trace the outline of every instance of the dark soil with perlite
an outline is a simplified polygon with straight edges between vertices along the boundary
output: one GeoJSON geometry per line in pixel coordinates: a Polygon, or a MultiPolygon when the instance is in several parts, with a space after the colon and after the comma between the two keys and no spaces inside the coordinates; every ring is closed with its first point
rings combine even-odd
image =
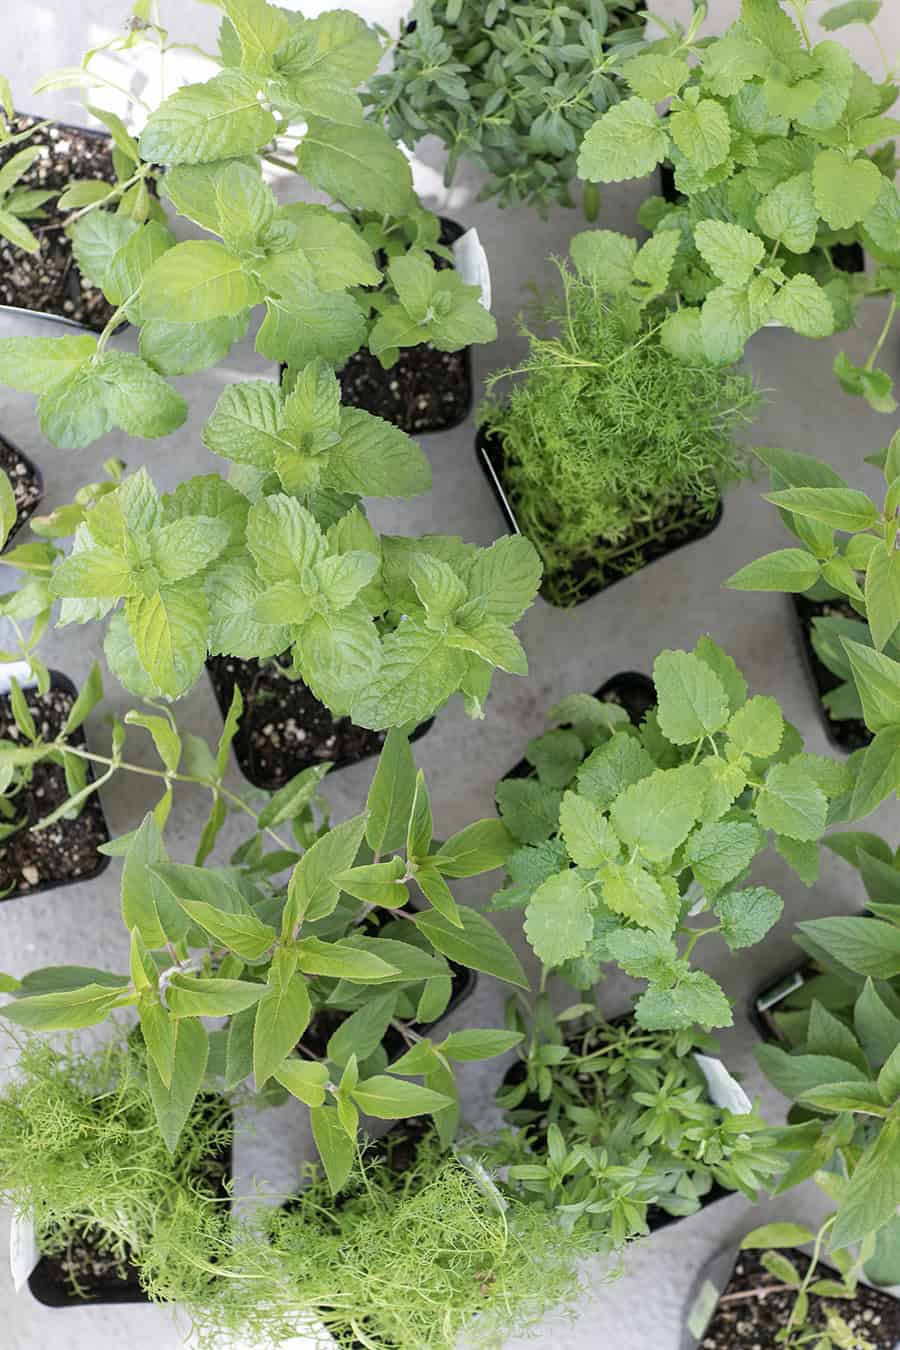
{"type": "Polygon", "coordinates": [[[43,497],[43,483],[41,475],[36,466],[13,445],[0,436],[0,468],[5,472],[11,483],[16,505],[16,520],[9,536],[10,541],[36,510],[43,497]]]}

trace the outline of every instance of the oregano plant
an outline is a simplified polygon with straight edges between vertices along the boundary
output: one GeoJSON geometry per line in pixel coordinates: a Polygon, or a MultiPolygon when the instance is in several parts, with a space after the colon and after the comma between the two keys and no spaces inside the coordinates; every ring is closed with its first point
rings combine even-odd
{"type": "Polygon", "coordinates": [[[556,727],[530,743],[526,752],[532,775],[502,780],[496,792],[502,818],[519,846],[507,864],[508,884],[493,897],[494,908],[524,907],[525,936],[548,971],[556,970],[577,988],[592,988],[609,962],[648,984],[634,1007],[638,1026],[652,1030],[725,1027],[732,1023],[731,1003],[717,981],[690,961],[698,942],[716,937],[736,952],[759,943],[782,914],[782,899],[768,887],[744,884],[752,860],[771,843],[808,886],[818,877],[818,841],[853,783],[846,764],[803,752],[802,740],[771,696],[749,696],[746,682],[730,657],[707,637],[692,651],[662,651],[653,667],[658,704],[636,729],[623,710],[582,694],[561,701],[548,715],[556,727]]]}
{"type": "MultiPolygon", "coordinates": [[[[748,339],[770,321],[778,322],[809,338],[822,338],[853,326],[859,299],[874,293],[891,297],[886,325],[864,365],[856,365],[842,352],[834,370],[845,391],[865,397],[876,410],[894,410],[891,375],[876,365],[896,312],[900,250],[900,199],[894,182],[896,119],[887,115],[897,98],[896,69],[887,67],[882,83],[871,78],[838,40],[812,41],[808,26],[809,0],[743,0],[739,20],[716,39],[701,36],[706,7],[698,5],[688,26],[659,21],[665,35],[620,69],[632,95],[605,111],[583,138],[578,163],[579,175],[593,184],[643,178],[668,162],[674,171],[675,202],[654,196],[641,208],[640,221],[656,235],[673,232],[679,243],[672,287],[681,304],[663,328],[663,339],[673,351],[729,364],[739,358],[748,339]],[[841,271],[836,246],[861,244],[877,263],[873,277],[841,271]]],[[[878,8],[838,5],[822,19],[830,32],[874,14],[878,8]]]]}
{"type": "MultiPolygon", "coordinates": [[[[61,204],[73,209],[67,226],[81,274],[101,290],[115,310],[101,335],[0,342],[0,381],[40,397],[41,426],[52,443],[68,449],[88,444],[115,427],[138,437],[163,437],[183,423],[187,407],[166,378],[215,366],[247,332],[254,310],[263,310],[255,349],[269,359],[299,369],[318,357],[338,367],[368,343],[386,367],[396,359],[398,346],[430,342],[448,352],[495,337],[497,329],[476,288],[435,266],[437,223],[418,204],[407,159],[382,127],[366,116],[357,89],[373,74],[381,55],[380,36],[353,12],[337,9],[309,19],[260,0],[223,0],[216,75],[205,81],[181,87],[154,109],[136,100],[144,128],[135,138],[117,115],[90,105],[114,138],[119,179],[111,188],[74,185],[61,204]],[[331,205],[278,200],[261,173],[263,161],[294,172],[331,200],[331,205]],[[383,229],[409,243],[385,270],[364,230],[369,212],[381,219],[383,229]],[[140,329],[139,355],[110,349],[109,337],[127,321],[140,329]],[[178,242],[166,223],[169,207],[210,236],[178,242]]],[[[136,12],[127,45],[160,59],[173,43],[165,29],[136,12]]],[[[81,66],[52,74],[37,89],[106,85],[92,50],[81,66]]]]}
{"type": "Polygon", "coordinates": [[[161,1133],[172,1152],[204,1082],[232,1088],[252,1078],[257,1092],[292,1094],[309,1107],[315,1139],[333,1189],[340,1190],[353,1165],[360,1112],[386,1120],[431,1113],[445,1142],[452,1138],[458,1117],[452,1064],[493,1056],[519,1042],[517,1032],[473,1028],[434,1040],[416,1028],[440,1018],[452,995],[454,962],[527,989],[527,979],[513,951],[485,917],[454,899],[448,881],[501,867],[513,847],[509,832],[497,818],[477,822],[441,842],[435,841],[428,791],[401,732],[389,734],[362,814],[310,836],[309,811],[322,770],[309,770],[259,818],[260,831],[298,815],[305,850],[298,856],[281,842],[267,856],[261,831],[222,869],[169,862],[156,817],[149,813],[128,844],[122,875],[122,918],[132,944],[127,974],[64,965],[3,982],[14,998],[1,1012],[12,1021],[37,1033],[98,1025],[118,1009],[134,1009],[148,1056],[149,1085],[161,1133]],[[390,1064],[382,1040],[393,1027],[404,1052],[390,1064]],[[208,1032],[204,1018],[229,1017],[227,1030],[208,1032]],[[273,879],[293,864],[287,886],[273,879]]]}

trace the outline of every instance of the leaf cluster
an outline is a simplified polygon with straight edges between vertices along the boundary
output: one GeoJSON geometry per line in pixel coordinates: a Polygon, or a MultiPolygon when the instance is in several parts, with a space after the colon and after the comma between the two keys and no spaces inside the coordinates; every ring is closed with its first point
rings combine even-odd
{"type": "Polygon", "coordinates": [[[634,1007],[637,1026],[652,1030],[731,1025],[731,1003],[715,979],[690,963],[697,942],[718,935],[733,952],[759,943],[782,914],[782,899],[768,887],[744,885],[752,860],[771,843],[808,886],[818,877],[818,841],[830,820],[841,819],[852,777],[844,764],[803,752],[802,740],[771,696],[751,696],[732,659],[707,637],[692,652],[662,651],[653,668],[658,704],[638,728],[630,724],[624,709],[574,694],[550,710],[549,720],[557,726],[527,746],[531,777],[504,779],[496,791],[502,819],[519,846],[507,863],[507,885],[492,898],[494,908],[524,907],[525,934],[539,959],[580,990],[594,986],[608,962],[649,985],[634,1007]],[[707,927],[692,926],[695,917],[705,916],[707,927]]]}
{"type": "Polygon", "coordinates": [[[366,96],[376,118],[385,124],[393,138],[413,147],[426,135],[437,135],[447,151],[445,185],[451,185],[461,159],[472,159],[487,174],[480,198],[496,198],[501,206],[525,204],[545,212],[550,205],[572,206],[570,191],[579,141],[596,116],[620,99],[622,91],[616,67],[641,45],[644,20],[637,0],[578,0],[563,7],[536,0],[526,4],[492,0],[484,9],[454,0],[416,0],[394,49],[393,69],[372,79],[366,96]]]}
{"type": "Polygon", "coordinates": [[[99,1025],[118,1008],[134,1008],[146,1050],[150,1093],[162,1138],[174,1154],[194,1101],[209,1081],[228,1092],[252,1076],[256,1090],[283,1099],[289,1092],[310,1107],[315,1139],[335,1192],[349,1175],[360,1112],[385,1120],[432,1113],[445,1143],[452,1139],[458,1119],[453,1063],[492,1057],[518,1042],[516,1033],[476,1029],[452,1034],[437,1044],[411,1028],[439,1019],[452,997],[454,962],[527,989],[527,980],[512,950],[480,912],[456,903],[447,881],[494,870],[510,855],[511,839],[497,819],[477,822],[440,843],[434,840],[430,803],[422,773],[416,773],[406,737],[390,734],[372,784],[365,813],[335,826],[311,830],[308,812],[324,769],[307,770],[273,797],[257,821],[263,829],[300,817],[296,837],[304,852],[282,847],[266,856],[258,835],[237,853],[227,868],[170,863],[152,813],[129,841],[122,874],[121,912],[132,943],[128,974],[69,967],[44,969],[8,983],[15,998],[2,1009],[4,1017],[31,1030],[46,1032],[99,1025]],[[389,1027],[397,1029],[409,1048],[390,1067],[382,1041],[389,1027]],[[333,1028],[322,1055],[303,1044],[304,1034],[333,1028]],[[208,1031],[203,1018],[229,1017],[227,1030],[208,1031]],[[287,886],[274,879],[291,867],[287,886]]]}
{"type": "Polygon", "coordinates": [[[736,589],[806,593],[815,598],[841,597],[860,618],[822,617],[815,622],[815,649],[825,665],[843,681],[827,700],[828,711],[838,717],[862,717],[875,738],[869,747],[851,756],[850,764],[855,780],[849,818],[864,818],[900,784],[900,651],[896,635],[900,617],[900,560],[897,553],[897,511],[900,500],[900,434],[873,461],[883,472],[887,491],[881,506],[860,490],[850,487],[832,467],[810,456],[772,447],[755,451],[771,471],[773,491],[765,498],[777,507],[785,526],[797,537],[798,546],[777,550],[741,568],[726,584],[736,589]]]}
{"type": "Polygon", "coordinates": [[[0,210],[0,235],[16,247],[32,254],[39,252],[40,242],[25,222],[46,219],[44,206],[56,193],[52,190],[33,189],[22,185],[19,181],[43,153],[41,145],[26,144],[37,137],[45,124],[30,126],[18,132],[13,130],[15,114],[11,88],[6,77],[0,75],[0,210]]]}
{"type": "MultiPolygon", "coordinates": [[[[618,1251],[633,1239],[648,1233],[653,1211],[679,1216],[695,1213],[714,1185],[741,1191],[752,1201],[785,1163],[775,1146],[775,1135],[753,1110],[737,1115],[712,1103],[693,1052],[715,1048],[708,1037],[694,1031],[645,1031],[629,1017],[608,1023],[594,1004],[581,1002],[555,1018],[543,996],[536,1008],[529,1045],[520,1063],[520,1073],[502,1089],[497,1098],[514,1130],[488,1146],[487,1159],[508,1165],[509,1184],[523,1201],[557,1214],[566,1231],[588,1238],[595,1250],[618,1251]]],[[[527,1029],[518,1012],[512,1024],[527,1029]]]]}
{"type": "MultiPolygon", "coordinates": [[[[679,200],[673,206],[657,196],[644,205],[640,219],[654,234],[674,232],[678,249],[671,287],[686,303],[664,326],[662,339],[672,351],[701,350],[711,360],[728,364],[739,358],[749,337],[774,320],[809,338],[821,338],[852,326],[858,298],[874,291],[896,295],[900,249],[900,198],[894,184],[894,137],[900,124],[887,114],[898,94],[892,74],[880,85],[870,78],[836,39],[812,44],[805,21],[806,4],[787,6],[780,0],[744,0],[739,20],[717,39],[700,38],[701,9],[686,31],[677,25],[620,70],[632,96],[606,110],[584,137],[578,161],[579,176],[595,183],[645,177],[664,161],[672,163],[679,200]],[[833,260],[834,245],[862,243],[879,265],[873,281],[840,272],[833,260]]],[[[873,367],[883,336],[869,362],[857,367],[841,354],[835,368],[844,390],[866,397],[875,409],[890,412],[895,406],[888,372],[873,367]]]]}
{"type": "Polygon", "coordinates": [[[665,238],[652,240],[639,250],[634,239],[608,231],[587,231],[575,236],[571,246],[575,270],[560,263],[561,291],[538,304],[533,325],[523,326],[530,354],[518,368],[494,373],[487,386],[493,395],[499,381],[517,375],[507,400],[492,396],[478,414],[503,449],[503,483],[523,533],[532,540],[543,558],[547,575],[544,594],[556,603],[571,604],[612,580],[635,571],[671,537],[679,538],[686,526],[713,516],[723,487],[747,475],[746,459],[734,439],[739,428],[753,419],[759,400],[750,377],[711,366],[702,355],[686,363],[671,354],[661,340],[655,302],[666,289],[675,254],[665,238]]]}

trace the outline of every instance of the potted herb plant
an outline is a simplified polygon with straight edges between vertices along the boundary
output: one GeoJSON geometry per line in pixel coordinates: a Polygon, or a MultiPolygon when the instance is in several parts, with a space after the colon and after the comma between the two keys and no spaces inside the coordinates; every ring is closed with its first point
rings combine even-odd
{"type": "MultiPolygon", "coordinates": [[[[78,207],[68,227],[82,272],[114,307],[98,338],[63,339],[48,367],[26,341],[4,343],[0,379],[51,396],[41,419],[48,438],[63,445],[85,445],[115,425],[134,435],[160,437],[182,424],[187,408],[164,378],[210,368],[245,334],[255,308],[266,310],[255,341],[262,356],[299,370],[318,356],[338,368],[365,345],[388,368],[400,349],[429,341],[449,352],[495,337],[495,325],[473,288],[451,270],[439,273],[428,247],[435,242],[414,193],[407,159],[382,128],[366,117],[356,90],[374,70],[382,53],[378,35],[350,11],[328,11],[311,20],[264,3],[252,11],[236,7],[221,19],[219,72],[206,81],[179,88],[147,116],[138,140],[106,115],[130,172],[103,198],[78,207]],[[260,175],[263,159],[298,173],[337,208],[303,202],[280,204],[260,175]],[[356,213],[376,213],[388,238],[407,237],[408,245],[397,257],[377,256],[357,221],[356,213]],[[155,207],[155,187],[171,207],[210,236],[178,243],[155,207]],[[110,335],[126,321],[140,329],[140,356],[108,349],[110,335]]],[[[171,43],[167,31],[143,22],[130,31],[128,44],[160,57],[171,43]]],[[[60,74],[53,87],[93,80],[102,85],[90,55],[75,76],[60,74]]]]}
{"type": "Polygon", "coordinates": [[[895,480],[900,472],[900,436],[895,436],[888,449],[872,458],[884,474],[887,495],[881,508],[866,493],[850,487],[834,469],[809,456],[777,448],[756,451],[771,470],[773,491],[765,498],[774,505],[800,545],[777,550],[740,568],[725,584],[739,590],[784,591],[793,596],[830,736],[847,751],[871,746],[854,795],[852,818],[867,815],[891,788],[874,798],[868,794],[880,791],[878,763],[896,732],[891,689],[900,689],[900,655],[893,640],[900,617],[895,579],[897,575],[895,480]]]}
{"type": "MultiPolygon", "coordinates": [[[[480,912],[455,902],[447,880],[492,870],[504,862],[512,845],[507,830],[495,819],[475,823],[438,845],[434,840],[428,793],[403,736],[395,731],[387,740],[363,814],[336,826],[300,833],[307,845],[285,886],[272,879],[294,863],[297,853],[276,832],[274,856],[265,857],[261,839],[239,850],[230,869],[169,863],[155,816],[150,813],[130,840],[122,877],[122,913],[132,941],[130,975],[53,969],[28,976],[1,1013],[26,1028],[43,1031],[99,1024],[117,1008],[135,1008],[148,1058],[148,1073],[162,1137],[174,1152],[192,1104],[210,1073],[230,1090],[252,1076],[259,1092],[273,1079],[273,1091],[293,1094],[309,1106],[315,1139],[335,1192],[349,1176],[360,1111],[383,1120],[432,1113],[448,1140],[456,1127],[453,1060],[490,1057],[518,1041],[507,1032],[467,1031],[462,1047],[450,1036],[435,1046],[424,1033],[446,1010],[454,991],[452,962],[526,988],[528,983],[513,951],[480,912]],[[389,1074],[382,1039],[391,1027],[411,1049],[389,1074]],[[203,1018],[229,1016],[228,1031],[210,1039],[203,1018]],[[373,907],[388,920],[371,923],[373,907]],[[345,1014],[335,1027],[333,1011],[345,1014]]],[[[258,827],[272,834],[275,822],[308,809],[320,772],[259,816],[258,827]]],[[[222,822],[214,809],[213,830],[222,822]]]]}
{"type": "MultiPolygon", "coordinates": [[[[773,319],[807,337],[820,338],[852,326],[858,301],[871,293],[890,297],[889,318],[868,360],[859,367],[841,353],[834,370],[845,391],[865,397],[877,411],[893,411],[891,374],[875,366],[896,312],[895,265],[900,244],[893,140],[899,124],[887,114],[897,98],[897,84],[889,69],[882,84],[870,78],[837,39],[813,44],[806,21],[807,2],[779,1],[742,8],[740,20],[717,39],[701,36],[704,11],[697,9],[688,27],[663,22],[664,37],[620,69],[632,95],[604,111],[583,139],[578,160],[578,174],[592,184],[646,177],[665,161],[672,163],[679,202],[656,198],[645,205],[640,219],[657,237],[674,232],[678,251],[671,284],[684,303],[664,327],[660,339],[676,352],[689,332],[712,362],[737,361],[748,338],[773,319]],[[877,264],[873,276],[848,274],[837,265],[832,249],[861,244],[877,264]]],[[[823,19],[831,32],[873,14],[838,4],[823,19]]]]}
{"type": "Polygon", "coordinates": [[[201,1350],[239,1336],[259,1345],[279,1343],[305,1328],[345,1350],[358,1346],[415,1346],[430,1350],[452,1350],[462,1333],[475,1344],[495,1344],[498,1336],[525,1329],[558,1303],[570,1303],[578,1291],[577,1247],[551,1216],[521,1203],[472,1159],[444,1154],[435,1134],[415,1121],[390,1133],[356,1163],[348,1186],[335,1205],[325,1180],[316,1179],[281,1209],[266,1211],[238,1230],[233,1249],[225,1253],[229,1278],[204,1286],[189,1266],[179,1295],[191,1316],[201,1350]]]}
{"type": "Polygon", "coordinates": [[[712,366],[694,346],[674,356],[661,340],[658,302],[667,289],[677,247],[676,234],[661,235],[639,248],[633,239],[608,231],[586,231],[572,239],[573,266],[560,262],[561,293],[539,304],[536,328],[525,328],[530,354],[518,368],[495,373],[487,383],[490,397],[479,413],[478,454],[511,524],[534,543],[544,562],[543,596],[556,605],[574,605],[674,549],[706,534],[719,521],[722,488],[748,474],[745,456],[733,438],[739,427],[751,420],[759,400],[748,376],[712,366]],[[499,383],[519,376],[505,401],[495,395],[499,383]]]}
{"type": "Polygon", "coordinates": [[[795,1350],[808,1346],[828,1350],[893,1350],[900,1335],[900,1302],[884,1291],[877,1290],[860,1281],[858,1266],[847,1252],[833,1254],[834,1265],[821,1260],[824,1233],[815,1234],[799,1224],[782,1220],[748,1232],[737,1251],[731,1249],[721,1254],[704,1270],[689,1304],[680,1350],[746,1350],[769,1343],[795,1350]],[[812,1243],[812,1255],[801,1248],[812,1243]]]}
{"type": "Polygon", "coordinates": [[[15,1075],[0,1095],[0,1195],[15,1211],[22,1268],[34,1297],[52,1307],[72,1307],[87,1302],[131,1302],[146,1299],[145,1289],[159,1249],[176,1239],[180,1244],[181,1262],[196,1261],[199,1270],[220,1249],[229,1214],[232,1114],[225,1100],[212,1094],[200,1097],[186,1116],[178,1149],[171,1155],[156,1127],[154,1094],[138,1054],[119,1037],[105,1048],[86,1053],[70,1047],[62,1052],[32,1037],[20,1043],[15,1075]],[[33,1233],[38,1260],[28,1273],[28,1235],[33,1233]]]}

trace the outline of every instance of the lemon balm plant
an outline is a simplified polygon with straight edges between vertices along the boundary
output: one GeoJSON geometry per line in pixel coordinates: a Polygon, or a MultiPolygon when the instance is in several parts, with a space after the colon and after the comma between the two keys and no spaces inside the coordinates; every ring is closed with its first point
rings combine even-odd
{"type": "MultiPolygon", "coordinates": [[[[818,339],[852,326],[859,298],[873,292],[890,297],[889,321],[865,364],[856,366],[842,353],[834,365],[842,387],[887,413],[894,409],[891,374],[876,365],[895,313],[900,235],[900,201],[894,181],[896,119],[888,115],[897,97],[896,71],[887,68],[882,83],[870,78],[838,40],[811,41],[809,0],[743,0],[739,20],[717,39],[700,36],[707,6],[696,7],[690,26],[663,23],[664,36],[621,69],[632,95],[606,111],[584,136],[577,165],[581,178],[602,183],[645,177],[666,161],[673,164],[677,203],[654,198],[643,207],[642,220],[657,236],[672,232],[679,243],[673,282],[683,304],[663,329],[663,340],[676,352],[687,339],[698,342],[711,360],[729,363],[739,358],[749,337],[774,319],[805,336],[818,339]],[[849,276],[836,266],[833,251],[840,244],[861,244],[877,264],[873,277],[849,276]]],[[[829,32],[878,15],[877,5],[836,5],[821,18],[829,32]]]]}

